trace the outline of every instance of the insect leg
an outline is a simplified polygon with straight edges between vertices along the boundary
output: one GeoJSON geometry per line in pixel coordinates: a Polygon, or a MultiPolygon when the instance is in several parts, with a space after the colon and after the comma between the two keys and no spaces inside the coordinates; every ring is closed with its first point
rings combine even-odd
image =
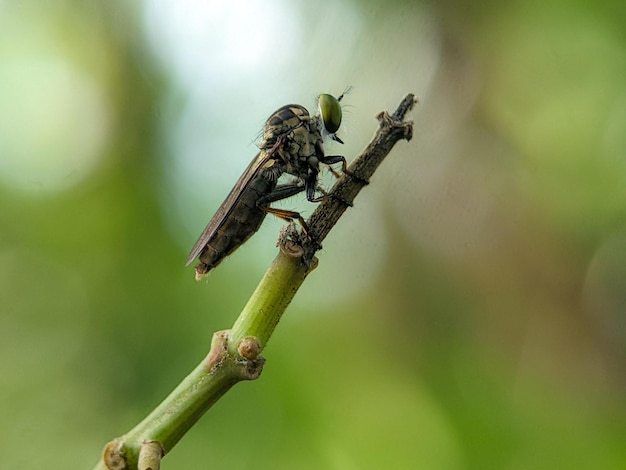
{"type": "MultiPolygon", "coordinates": [[[[343,173],[359,181],[364,185],[369,184],[369,181],[356,175],[347,169],[347,164],[346,159],[342,156],[335,155],[331,156],[326,156],[318,157],[319,161],[329,166],[330,170],[335,177],[339,178],[341,175],[333,169],[330,165],[341,162],[342,164],[342,169],[343,173]]],[[[352,203],[333,193],[328,193],[324,191],[321,191],[323,195],[319,197],[314,197],[314,193],[317,188],[313,188],[313,191],[309,191],[308,181],[307,183],[307,199],[311,202],[319,202],[330,197],[335,198],[347,206],[352,207],[352,203]]],[[[316,185],[316,180],[312,184],[316,185]]],[[[315,174],[316,179],[317,179],[317,174],[315,174]]]]}
{"type": "MultiPolygon", "coordinates": [[[[320,162],[330,166],[330,165],[341,162],[342,164],[342,172],[360,181],[366,185],[370,182],[366,179],[358,176],[353,173],[347,169],[347,162],[345,157],[337,155],[328,156],[318,157],[320,162]]],[[[335,177],[339,177],[338,173],[331,167],[331,171],[335,177]]]]}
{"type": "Polygon", "coordinates": [[[277,186],[268,194],[259,198],[257,202],[257,207],[261,208],[273,202],[287,198],[304,191],[305,186],[295,183],[288,183],[286,184],[282,184],[277,186]]]}
{"type": "Polygon", "coordinates": [[[352,203],[337,195],[333,193],[330,193],[317,186],[318,172],[313,170],[306,181],[307,199],[310,202],[315,202],[315,203],[323,201],[329,198],[334,198],[338,200],[347,206],[352,208],[352,203]],[[315,197],[315,192],[318,191],[322,193],[323,196],[315,197]]]}
{"type": "Polygon", "coordinates": [[[306,234],[308,231],[308,226],[302,217],[299,212],[269,207],[270,203],[290,197],[303,191],[306,187],[299,184],[284,184],[276,187],[272,192],[261,198],[257,201],[257,207],[265,212],[270,213],[287,221],[299,220],[298,221],[306,234]]]}
{"type": "Polygon", "coordinates": [[[338,200],[347,206],[352,207],[353,204],[341,197],[333,193],[329,193],[321,188],[316,188],[316,190],[322,193],[322,196],[307,198],[308,202],[321,202],[329,198],[334,198],[338,200]]]}

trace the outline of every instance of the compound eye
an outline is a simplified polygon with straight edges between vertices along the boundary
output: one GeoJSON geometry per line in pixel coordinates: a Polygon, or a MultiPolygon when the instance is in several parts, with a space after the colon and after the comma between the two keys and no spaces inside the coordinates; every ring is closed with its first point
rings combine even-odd
{"type": "Polygon", "coordinates": [[[338,99],[329,94],[321,94],[319,97],[319,109],[322,119],[324,127],[328,133],[333,134],[337,132],[340,126],[342,118],[342,110],[338,99]]]}

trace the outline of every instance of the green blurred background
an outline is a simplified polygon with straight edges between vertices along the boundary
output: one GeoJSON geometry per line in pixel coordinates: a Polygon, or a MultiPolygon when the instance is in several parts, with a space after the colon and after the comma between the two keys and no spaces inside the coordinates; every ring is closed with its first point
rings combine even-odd
{"type": "MultiPolygon", "coordinates": [[[[315,94],[355,87],[345,100],[344,146],[328,145],[328,152],[353,158],[368,142],[376,128],[375,113],[394,108],[408,91],[418,95],[413,142],[400,142],[326,242],[318,266],[297,295],[264,354],[268,362],[260,380],[235,386],[166,457],[164,468],[447,469],[626,469],[626,10],[623,1],[404,2],[400,1],[121,1],[0,1],[0,419],[0,468],[90,468],[106,442],[140,421],[207,353],[212,332],[229,327],[277,251],[274,245],[281,222],[269,217],[259,233],[200,284],[183,261],[196,238],[256,151],[255,140],[268,114],[290,101],[315,109],[315,94]]],[[[297,196],[280,205],[310,214],[313,206],[297,196]]]]}

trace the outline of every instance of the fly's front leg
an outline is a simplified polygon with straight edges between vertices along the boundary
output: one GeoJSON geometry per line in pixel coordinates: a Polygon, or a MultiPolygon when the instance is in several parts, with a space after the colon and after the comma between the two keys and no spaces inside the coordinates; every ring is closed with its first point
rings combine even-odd
{"type": "Polygon", "coordinates": [[[329,165],[331,171],[334,176],[338,178],[340,176],[330,165],[341,162],[342,164],[342,172],[347,175],[361,182],[365,185],[369,184],[369,180],[356,175],[347,169],[347,162],[344,156],[334,155],[332,156],[328,156],[318,157],[319,161],[324,164],[329,165]]]}

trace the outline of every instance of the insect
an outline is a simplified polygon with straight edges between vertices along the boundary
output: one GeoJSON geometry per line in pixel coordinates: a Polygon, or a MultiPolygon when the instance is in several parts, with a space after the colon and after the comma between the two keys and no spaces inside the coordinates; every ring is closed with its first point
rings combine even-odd
{"type": "Polygon", "coordinates": [[[274,208],[269,204],[305,191],[308,202],[318,202],[329,195],[316,196],[320,164],[331,165],[341,162],[343,172],[348,173],[344,156],[328,156],[324,155],[323,140],[324,136],[343,144],[337,134],[342,118],[341,100],[346,92],[337,98],[329,94],[319,95],[319,113],[313,116],[301,105],[291,104],[281,107],[270,116],[264,125],[262,139],[259,145],[260,151],[244,172],[201,234],[188,256],[186,267],[198,257],[199,261],[195,268],[196,279],[200,279],[240,246],[259,229],[268,212],[288,221],[298,220],[306,232],[306,223],[298,212],[274,208]],[[278,179],[284,173],[294,177],[290,183],[278,184],[278,179]]]}

